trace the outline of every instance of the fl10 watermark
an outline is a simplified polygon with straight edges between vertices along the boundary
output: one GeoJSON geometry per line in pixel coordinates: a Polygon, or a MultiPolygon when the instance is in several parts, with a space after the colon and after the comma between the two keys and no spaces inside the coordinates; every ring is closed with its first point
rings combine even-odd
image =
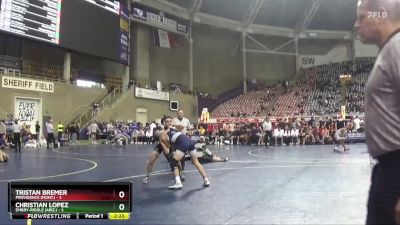
{"type": "Polygon", "coordinates": [[[387,18],[388,15],[386,11],[384,12],[375,12],[369,11],[368,14],[368,18],[387,18]]]}

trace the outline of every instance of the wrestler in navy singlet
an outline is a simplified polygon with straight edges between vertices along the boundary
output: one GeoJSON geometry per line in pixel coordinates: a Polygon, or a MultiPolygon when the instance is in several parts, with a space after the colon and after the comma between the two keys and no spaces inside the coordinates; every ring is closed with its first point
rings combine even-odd
{"type": "Polygon", "coordinates": [[[174,148],[174,149],[179,150],[185,153],[189,151],[189,152],[195,150],[195,143],[191,140],[185,135],[178,131],[174,128],[169,128],[168,132],[167,133],[169,137],[169,139],[174,148]]]}

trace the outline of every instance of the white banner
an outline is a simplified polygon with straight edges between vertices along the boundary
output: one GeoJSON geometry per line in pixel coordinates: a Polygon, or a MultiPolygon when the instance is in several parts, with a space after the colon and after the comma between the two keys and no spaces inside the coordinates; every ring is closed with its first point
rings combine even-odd
{"type": "Polygon", "coordinates": [[[325,56],[317,55],[301,55],[300,57],[301,63],[300,65],[304,68],[312,67],[316,66],[321,65],[331,64],[332,62],[330,59],[325,56]]]}
{"type": "Polygon", "coordinates": [[[371,57],[376,58],[378,54],[379,50],[379,48],[378,47],[374,45],[366,44],[361,43],[361,41],[357,40],[354,41],[355,51],[355,57],[359,58],[366,57],[371,57]]]}
{"type": "Polygon", "coordinates": [[[131,15],[134,20],[159,27],[171,31],[183,33],[187,33],[189,29],[187,24],[185,21],[173,16],[167,15],[162,11],[139,4],[136,2],[134,2],[131,7],[131,15]]]}
{"type": "Polygon", "coordinates": [[[49,92],[54,93],[54,83],[52,82],[48,82],[44,81],[27,79],[14,77],[4,76],[2,78],[2,87],[5,88],[19,89],[43,92],[49,92]]]}
{"type": "Polygon", "coordinates": [[[30,132],[35,133],[35,127],[36,121],[40,121],[39,122],[40,125],[41,117],[41,111],[40,100],[38,99],[20,98],[16,98],[15,100],[14,113],[15,111],[14,117],[19,120],[19,123],[22,124],[24,123],[30,127],[30,132]]]}
{"type": "Polygon", "coordinates": [[[330,64],[334,63],[338,63],[351,60],[350,59],[348,53],[348,46],[345,44],[338,44],[328,52],[324,55],[300,55],[299,58],[299,65],[300,65],[304,68],[312,67],[320,65],[330,64]]]}
{"type": "Polygon", "coordinates": [[[169,93],[167,92],[160,91],[149,89],[142,88],[136,87],[135,90],[135,97],[142,98],[154,99],[156,100],[169,101],[169,93]]]}

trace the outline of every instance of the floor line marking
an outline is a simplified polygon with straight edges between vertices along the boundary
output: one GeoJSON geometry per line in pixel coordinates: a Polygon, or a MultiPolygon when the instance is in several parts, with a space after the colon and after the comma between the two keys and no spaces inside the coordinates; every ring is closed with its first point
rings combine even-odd
{"type": "Polygon", "coordinates": [[[58,151],[60,150],[53,149],[52,151],[56,153],[65,154],[74,155],[91,156],[99,156],[116,157],[132,157],[145,156],[149,156],[147,155],[125,155],[127,154],[123,155],[113,154],[114,155],[110,154],[97,154],[81,153],[70,152],[58,151]]]}
{"type": "MultiPolygon", "coordinates": [[[[143,177],[147,176],[147,174],[143,174],[139,175],[136,175],[128,177],[117,178],[115,179],[111,179],[103,181],[104,182],[110,182],[126,179],[134,178],[143,177]]],[[[171,172],[167,172],[165,171],[170,171],[170,169],[164,169],[166,170],[153,171],[150,176],[150,177],[153,176],[166,174],[173,173],[171,172]]]]}
{"type": "Polygon", "coordinates": [[[54,158],[69,159],[84,161],[91,163],[93,166],[87,169],[77,171],[73,172],[47,176],[38,177],[24,178],[18,179],[4,180],[0,180],[0,182],[6,182],[19,181],[38,180],[45,179],[54,178],[72,175],[82,173],[87,172],[94,169],[98,166],[97,162],[91,160],[78,158],[68,157],[51,156],[47,156],[41,155],[44,157],[54,158]]]}
{"type": "MultiPolygon", "coordinates": [[[[307,167],[341,167],[345,165],[343,165],[335,164],[337,165],[330,164],[327,164],[323,165],[286,165],[288,166],[282,165],[278,165],[272,166],[274,165],[266,166],[261,166],[241,167],[234,167],[220,168],[216,168],[206,169],[206,173],[208,171],[215,171],[232,170],[251,169],[272,168],[286,168],[307,167]]],[[[136,175],[124,177],[117,178],[103,181],[104,182],[110,182],[128,179],[132,179],[146,176],[148,174],[139,174],[141,175],[136,175]]],[[[161,172],[159,173],[155,173],[150,176],[156,176],[170,174],[173,172],[161,172]]],[[[184,173],[189,173],[198,172],[197,170],[185,170],[184,173]]]]}
{"type": "MultiPolygon", "coordinates": [[[[290,160],[305,160],[303,161],[310,160],[326,161],[329,162],[344,162],[341,160],[337,159],[337,160],[318,158],[304,158],[300,157],[296,158],[290,157],[285,157],[273,156],[261,155],[255,154],[252,152],[259,151],[258,149],[256,149],[248,151],[248,155],[250,155],[256,157],[268,158],[275,159],[289,159],[287,162],[291,162],[290,160]]],[[[355,159],[361,162],[362,161],[364,161],[364,159],[355,159]]],[[[354,161],[356,160],[351,160],[354,161]]]]}

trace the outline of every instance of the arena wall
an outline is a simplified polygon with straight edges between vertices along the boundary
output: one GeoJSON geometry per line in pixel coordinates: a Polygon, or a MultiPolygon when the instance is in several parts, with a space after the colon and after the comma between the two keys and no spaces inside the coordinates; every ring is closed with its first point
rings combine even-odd
{"type": "Polygon", "coordinates": [[[377,57],[379,49],[377,46],[373,45],[368,45],[362,44],[359,40],[355,40],[354,42],[355,52],[355,57],[360,58],[368,58],[372,57],[373,58],[377,57]]]}
{"type": "Polygon", "coordinates": [[[152,34],[152,28],[136,23],[132,23],[131,30],[131,34],[132,38],[130,39],[131,43],[131,62],[130,73],[132,78],[133,76],[135,80],[140,83],[148,83],[150,80],[150,50],[149,52],[150,47],[153,43],[152,34]]]}
{"type": "Polygon", "coordinates": [[[71,57],[71,68],[74,70],[79,70],[92,71],[105,76],[112,77],[121,77],[125,70],[124,65],[108,60],[103,59],[96,57],[83,54],[75,53],[73,53],[71,57]]]}
{"type": "Polygon", "coordinates": [[[299,54],[306,55],[325,55],[327,54],[341,42],[337,40],[321,39],[299,39],[299,54]]]}
{"type": "Polygon", "coordinates": [[[334,40],[304,40],[300,42],[299,49],[300,56],[299,59],[299,65],[304,68],[312,67],[314,66],[342,62],[351,60],[351,54],[350,56],[351,47],[350,42],[345,42],[334,40]]]}
{"type": "Polygon", "coordinates": [[[295,51],[294,42],[287,43],[292,39],[286,38],[270,36],[252,35],[250,36],[255,39],[255,41],[250,38],[246,38],[246,48],[250,50],[258,50],[262,51],[264,50],[260,45],[255,42],[256,41],[263,45],[269,49],[274,50],[283,45],[285,45],[277,52],[286,53],[290,53],[294,55],[262,53],[247,52],[247,75],[249,79],[255,79],[268,80],[272,82],[279,80],[290,80],[295,74],[295,56],[294,56],[295,51]]]}
{"type": "MultiPolygon", "coordinates": [[[[149,47],[150,65],[149,69],[150,81],[160,81],[164,84],[167,85],[172,82],[180,83],[186,87],[187,90],[189,86],[189,43],[187,39],[183,36],[178,35],[174,35],[174,39],[176,46],[173,48],[164,48],[158,47],[153,44],[153,40],[149,47]]],[[[150,39],[153,39],[153,31],[150,27],[150,39]]]]}
{"type": "MultiPolygon", "coordinates": [[[[64,55],[68,50],[46,43],[26,39],[5,34],[0,34],[0,54],[21,58],[25,61],[28,60],[37,64],[43,64],[57,66],[62,69],[64,62],[64,55]]],[[[91,71],[104,76],[121,77],[125,70],[123,65],[109,60],[85,54],[72,51],[71,58],[71,70],[78,70],[91,71]]],[[[59,78],[62,78],[61,74],[59,78]]]]}
{"type": "Polygon", "coordinates": [[[13,37],[21,40],[21,55],[20,57],[24,60],[33,60],[37,63],[43,63],[52,65],[63,66],[65,50],[47,43],[40,42],[38,41],[34,41],[16,37],[13,37]]]}
{"type": "MultiPolygon", "coordinates": [[[[119,120],[126,121],[128,120],[137,121],[136,114],[137,109],[145,109],[147,112],[147,121],[151,122],[152,121],[160,118],[165,115],[175,116],[176,113],[169,110],[169,102],[165,101],[155,100],[135,97],[134,93],[134,89],[130,89],[127,93],[124,94],[118,102],[111,107],[106,107],[96,119],[98,121],[102,121],[119,120]]],[[[186,117],[193,123],[197,120],[197,96],[174,94],[170,94],[170,100],[179,101],[179,107],[183,110],[186,117]]]]}
{"type": "MultiPolygon", "coordinates": [[[[241,33],[222,29],[206,25],[196,24],[193,27],[193,63],[194,89],[198,91],[205,91],[214,95],[224,92],[240,85],[243,79],[242,58],[242,54],[240,50],[241,42],[241,33]]],[[[153,40],[153,28],[138,24],[134,24],[133,35],[135,40],[132,44],[133,69],[131,67],[131,72],[137,81],[145,83],[151,82],[160,81],[167,85],[172,82],[181,83],[186,90],[189,86],[189,42],[186,37],[175,35],[176,47],[171,49],[156,47],[153,40]]],[[[277,80],[281,80],[290,79],[295,73],[295,57],[286,55],[259,54],[247,53],[247,63],[248,79],[277,80]]],[[[269,37],[263,37],[264,44],[272,49],[277,47],[284,43],[289,39],[269,37]]],[[[281,50],[294,52],[294,46],[288,46],[281,50]]],[[[247,41],[249,48],[253,47],[251,41],[247,41]]]]}
{"type": "Polygon", "coordinates": [[[242,57],[240,53],[234,51],[236,45],[240,39],[240,33],[204,25],[196,25],[193,27],[194,45],[194,88],[198,90],[203,90],[213,95],[216,95],[233,88],[239,86],[243,79],[242,72],[242,57]]]}
{"type": "MultiPolygon", "coordinates": [[[[15,97],[34,98],[41,99],[42,105],[42,116],[49,116],[53,117],[55,121],[64,120],[68,123],[75,119],[74,116],[85,110],[87,110],[94,101],[102,99],[107,93],[106,89],[92,88],[83,88],[59,82],[54,82],[54,93],[41,92],[24,90],[6,88],[0,87],[0,95],[2,98],[0,106],[1,108],[0,113],[10,113],[14,114],[14,107],[15,97]]],[[[3,118],[7,115],[1,114],[0,118],[3,118]]]]}

